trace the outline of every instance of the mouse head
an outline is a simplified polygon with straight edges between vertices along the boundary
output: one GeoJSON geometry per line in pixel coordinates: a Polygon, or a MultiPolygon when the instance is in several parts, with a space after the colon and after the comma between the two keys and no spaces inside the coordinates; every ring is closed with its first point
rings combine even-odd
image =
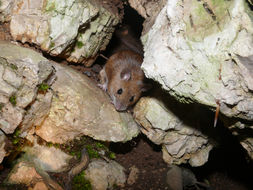
{"type": "Polygon", "coordinates": [[[117,77],[108,84],[108,93],[117,111],[123,111],[127,109],[129,107],[133,105],[137,102],[141,95],[141,93],[149,89],[149,85],[143,83],[144,78],[144,74],[142,70],[140,69],[132,70],[132,71],[128,69],[124,69],[121,73],[119,73],[117,77]]]}

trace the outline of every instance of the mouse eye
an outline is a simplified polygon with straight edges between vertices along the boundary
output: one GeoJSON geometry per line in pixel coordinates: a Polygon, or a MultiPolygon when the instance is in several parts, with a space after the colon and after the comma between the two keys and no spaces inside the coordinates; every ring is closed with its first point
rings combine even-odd
{"type": "Polygon", "coordinates": [[[117,94],[120,94],[118,95],[122,94],[123,91],[121,87],[117,92],[117,94]]]}
{"type": "Polygon", "coordinates": [[[133,102],[134,98],[134,96],[133,96],[128,100],[131,102],[133,102]]]}

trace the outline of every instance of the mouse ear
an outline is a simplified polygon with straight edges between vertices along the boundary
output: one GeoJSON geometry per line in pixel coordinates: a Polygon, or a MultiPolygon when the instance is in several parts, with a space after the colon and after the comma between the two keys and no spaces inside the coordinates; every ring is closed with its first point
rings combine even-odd
{"type": "Polygon", "coordinates": [[[127,81],[131,79],[131,71],[129,69],[125,69],[121,71],[123,72],[120,73],[120,76],[122,80],[126,80],[127,81]]]}

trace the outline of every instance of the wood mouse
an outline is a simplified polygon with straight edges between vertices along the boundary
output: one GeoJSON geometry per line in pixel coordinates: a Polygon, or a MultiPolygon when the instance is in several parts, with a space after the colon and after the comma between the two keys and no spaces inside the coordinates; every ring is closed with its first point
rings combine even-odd
{"type": "Polygon", "coordinates": [[[107,61],[104,67],[100,72],[100,80],[101,84],[99,85],[102,89],[108,93],[117,111],[124,111],[128,108],[136,103],[140,97],[143,92],[149,89],[152,86],[144,83],[145,77],[144,73],[141,68],[141,65],[143,60],[142,56],[130,50],[123,50],[125,51],[120,51],[112,55],[107,61]]]}

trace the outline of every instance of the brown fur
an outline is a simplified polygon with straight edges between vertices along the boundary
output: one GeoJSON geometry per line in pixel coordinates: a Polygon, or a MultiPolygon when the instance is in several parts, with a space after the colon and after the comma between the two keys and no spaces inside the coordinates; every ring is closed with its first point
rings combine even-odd
{"type": "Polygon", "coordinates": [[[130,106],[136,103],[136,102],[140,97],[142,92],[146,90],[144,82],[145,77],[143,72],[140,67],[142,63],[142,57],[138,54],[128,50],[124,51],[121,51],[112,55],[108,60],[104,68],[100,73],[101,81],[103,89],[107,91],[109,95],[112,100],[112,102],[117,110],[120,111],[126,110],[130,106]],[[122,93],[120,94],[117,92],[122,88],[122,93]]]}

